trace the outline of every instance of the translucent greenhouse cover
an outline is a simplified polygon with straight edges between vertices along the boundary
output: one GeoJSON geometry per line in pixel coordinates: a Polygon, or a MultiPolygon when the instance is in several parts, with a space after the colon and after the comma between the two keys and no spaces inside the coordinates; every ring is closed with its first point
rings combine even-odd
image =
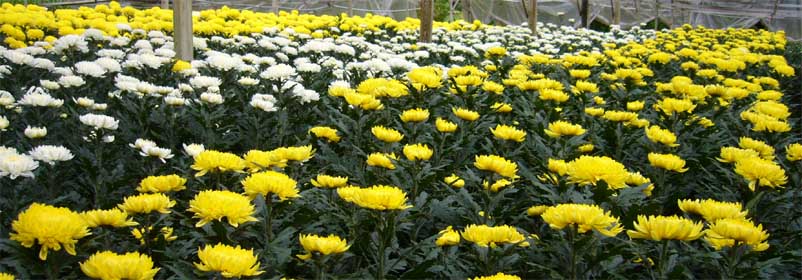
{"type": "MultiPolygon", "coordinates": [[[[711,28],[748,28],[760,23],[772,31],[785,30],[787,37],[798,40],[802,39],[802,0],[621,0],[621,26],[625,28],[651,22],[656,18],[665,24],[674,27],[687,23],[695,26],[699,25],[711,28]]],[[[234,7],[246,9],[269,10],[276,8],[283,10],[298,10],[302,12],[318,14],[330,14],[351,13],[359,15],[370,13],[389,16],[398,19],[417,16],[419,0],[236,0],[224,4],[234,7]]],[[[530,0],[470,0],[471,11],[475,18],[485,23],[504,24],[521,24],[527,21],[526,8],[530,0]]],[[[538,22],[580,26],[577,0],[538,0],[538,22]]],[[[597,20],[605,24],[612,24],[612,0],[589,0],[590,6],[589,21],[597,20]]],[[[196,8],[221,6],[221,2],[214,0],[194,0],[196,8]]],[[[459,0],[452,0],[452,7],[456,7],[459,0]]]]}

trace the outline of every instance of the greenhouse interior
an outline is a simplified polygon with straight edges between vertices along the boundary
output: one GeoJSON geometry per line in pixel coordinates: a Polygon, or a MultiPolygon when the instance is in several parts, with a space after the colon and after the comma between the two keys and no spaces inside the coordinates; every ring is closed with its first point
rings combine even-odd
{"type": "Polygon", "coordinates": [[[444,279],[501,280],[544,279],[802,279],[802,117],[802,0],[791,0],[0,0],[0,279],[444,279]]]}

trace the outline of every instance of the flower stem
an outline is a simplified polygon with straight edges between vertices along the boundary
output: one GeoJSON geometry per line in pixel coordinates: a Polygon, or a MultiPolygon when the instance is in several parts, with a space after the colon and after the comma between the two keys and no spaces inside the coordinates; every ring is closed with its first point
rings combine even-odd
{"type": "Polygon", "coordinates": [[[264,221],[264,225],[266,237],[266,246],[268,242],[269,243],[272,238],[272,201],[271,196],[267,195],[263,197],[265,202],[264,205],[264,214],[265,216],[264,221]]]}
{"type": "Polygon", "coordinates": [[[575,241],[574,243],[575,235],[575,229],[573,226],[569,226],[569,232],[568,234],[570,246],[570,272],[569,279],[573,280],[577,279],[577,251],[575,247],[575,241]]]}
{"type": "MultiPolygon", "coordinates": [[[[669,248],[669,240],[663,240],[662,243],[660,254],[659,264],[658,269],[659,277],[657,277],[661,279],[665,278],[666,273],[667,266],[666,268],[669,248]]],[[[647,261],[649,260],[645,260],[643,261],[647,261]]]]}

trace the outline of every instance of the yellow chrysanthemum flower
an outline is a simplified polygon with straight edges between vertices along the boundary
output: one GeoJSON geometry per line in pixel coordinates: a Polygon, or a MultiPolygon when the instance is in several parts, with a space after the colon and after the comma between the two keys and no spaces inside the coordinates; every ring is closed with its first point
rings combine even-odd
{"type": "Polygon", "coordinates": [[[371,130],[372,134],[378,139],[384,142],[391,143],[398,142],[404,138],[404,135],[397,130],[392,128],[387,128],[383,126],[374,126],[371,130]]]}
{"type": "Polygon", "coordinates": [[[653,125],[646,129],[645,128],[645,133],[648,139],[655,143],[659,143],[671,147],[676,147],[680,144],[676,144],[677,138],[675,134],[668,130],[660,128],[659,126],[653,125]]]}
{"type": "MultiPolygon", "coordinates": [[[[608,111],[604,111],[602,115],[602,119],[603,118],[610,121],[617,122],[629,122],[634,120],[638,118],[638,114],[637,113],[622,111],[618,111],[610,110],[608,111]]],[[[587,109],[586,112],[587,114],[587,109]]]]}
{"type": "Polygon", "coordinates": [[[331,235],[324,237],[313,234],[300,234],[299,239],[300,243],[307,253],[303,255],[298,255],[296,256],[302,260],[307,260],[312,258],[313,254],[327,255],[334,254],[339,254],[347,251],[350,247],[345,239],[340,238],[339,236],[331,235]]]}
{"type": "Polygon", "coordinates": [[[103,226],[109,226],[117,228],[122,227],[135,226],[139,224],[130,218],[129,217],[126,212],[117,208],[105,210],[91,210],[80,213],[86,222],[88,227],[93,228],[103,226]]]}
{"type": "Polygon", "coordinates": [[[711,223],[706,231],[705,240],[711,244],[716,250],[720,250],[724,247],[734,247],[738,245],[748,245],[752,251],[764,251],[770,247],[767,241],[769,235],[760,224],[756,225],[751,221],[743,219],[735,219],[727,218],[717,220],[711,223]]]}
{"type": "Polygon", "coordinates": [[[716,159],[721,162],[728,163],[734,163],[745,159],[752,158],[759,158],[759,154],[757,151],[749,149],[743,149],[735,147],[722,147],[720,150],[720,157],[716,159]]]}
{"type": "Polygon", "coordinates": [[[624,165],[611,158],[604,156],[587,156],[583,155],[567,164],[567,170],[568,180],[573,183],[583,185],[594,185],[603,180],[607,185],[609,189],[618,189],[626,187],[626,181],[629,175],[624,165]]]}
{"type": "Polygon", "coordinates": [[[517,177],[517,172],[518,168],[517,164],[504,158],[500,156],[494,155],[477,155],[475,158],[474,165],[477,169],[487,171],[493,172],[501,176],[513,179],[517,177]]]}
{"type": "Polygon", "coordinates": [[[499,46],[494,46],[489,48],[485,51],[484,56],[486,58],[497,58],[505,56],[507,54],[507,50],[503,47],[499,46]]]}
{"type": "Polygon", "coordinates": [[[647,239],[659,241],[664,240],[679,240],[688,241],[695,240],[703,236],[703,224],[684,218],[676,216],[649,216],[639,215],[634,225],[634,230],[628,230],[627,235],[633,239],[647,239]]]}
{"type": "Polygon", "coordinates": [[[494,128],[490,128],[490,130],[495,137],[502,140],[508,140],[518,142],[523,142],[526,136],[526,132],[511,126],[497,124],[494,128]]]}
{"type": "Polygon", "coordinates": [[[206,272],[220,272],[224,278],[240,278],[246,276],[255,276],[260,275],[265,272],[260,270],[260,263],[257,258],[252,249],[244,249],[239,246],[234,247],[223,244],[218,244],[213,246],[207,245],[198,251],[198,256],[201,263],[195,263],[195,267],[200,270],[206,272]]]}
{"type": "Polygon", "coordinates": [[[592,152],[595,148],[595,147],[593,144],[589,143],[588,144],[584,144],[578,147],[577,150],[580,152],[584,153],[588,153],[592,152]]]}
{"type": "Polygon", "coordinates": [[[155,193],[162,193],[178,191],[186,189],[185,184],[187,180],[175,174],[170,175],[154,176],[149,176],[142,180],[136,190],[140,192],[155,193]]]}
{"type": "Polygon", "coordinates": [[[786,147],[786,157],[789,161],[793,162],[802,160],[802,144],[798,143],[794,143],[787,146],[786,147]]]}
{"type": "Polygon", "coordinates": [[[678,200],[678,207],[684,212],[698,214],[702,216],[702,218],[709,222],[713,222],[720,219],[730,218],[731,219],[743,219],[747,216],[748,211],[743,209],[741,202],[722,202],[711,199],[701,200],[698,199],[694,200],[687,199],[685,200],[678,200]]]}
{"type": "Polygon", "coordinates": [[[433,154],[433,150],[426,145],[418,143],[419,144],[409,144],[404,146],[403,151],[406,158],[411,161],[429,160],[433,154]]]}
{"type": "Polygon", "coordinates": [[[118,208],[125,211],[130,214],[132,213],[137,214],[147,214],[156,211],[163,214],[167,214],[171,212],[169,209],[173,207],[176,202],[172,200],[163,193],[146,194],[146,193],[133,196],[126,197],[123,202],[124,203],[118,205],[118,208]]]}
{"type": "Polygon", "coordinates": [[[554,229],[560,230],[570,225],[576,225],[579,233],[584,233],[591,230],[595,230],[606,236],[613,237],[620,233],[623,229],[618,218],[611,216],[609,212],[604,210],[597,205],[579,204],[559,204],[545,210],[541,216],[550,227],[554,229]]]}
{"type": "Polygon", "coordinates": [[[80,269],[86,276],[97,279],[109,280],[122,279],[137,279],[144,280],[153,279],[161,268],[154,268],[154,263],[149,256],[138,252],[131,252],[123,254],[119,254],[109,251],[104,251],[93,254],[85,261],[80,264],[80,269]]]}
{"type": "Polygon", "coordinates": [[[301,163],[305,162],[314,157],[315,153],[315,149],[310,145],[305,146],[283,147],[277,148],[272,151],[279,160],[288,161],[293,161],[301,163]]]}
{"type": "Polygon", "coordinates": [[[673,171],[681,173],[688,171],[685,167],[685,161],[678,156],[673,154],[648,153],[648,159],[651,165],[655,167],[661,168],[666,170],[673,171]]]}
{"type": "Polygon", "coordinates": [[[342,188],[338,189],[338,194],[345,200],[354,203],[363,208],[382,211],[387,210],[402,210],[413,207],[407,204],[407,197],[405,192],[399,188],[391,186],[378,185],[367,188],[360,188],[345,190],[342,188]]]}
{"type": "Polygon", "coordinates": [[[497,274],[489,276],[478,276],[472,279],[473,280],[521,280],[521,277],[514,275],[505,274],[501,272],[497,273],[497,274]]]}
{"type": "Polygon", "coordinates": [[[296,181],[285,174],[274,171],[262,171],[264,172],[255,173],[249,176],[241,182],[245,193],[252,199],[259,195],[261,195],[267,199],[272,199],[269,195],[274,194],[282,201],[293,198],[300,197],[296,181]]]}
{"type": "Polygon", "coordinates": [[[321,138],[325,139],[329,142],[333,142],[335,143],[339,141],[340,137],[337,130],[333,128],[324,126],[317,126],[309,129],[309,133],[314,134],[316,138],[321,138]]]}
{"type": "Polygon", "coordinates": [[[194,163],[191,168],[198,171],[195,176],[198,177],[202,176],[209,172],[224,172],[228,171],[241,172],[246,166],[246,161],[234,154],[221,152],[213,150],[206,150],[194,157],[194,163]]]}
{"type": "Polygon", "coordinates": [[[628,102],[626,105],[627,110],[629,111],[633,111],[633,112],[642,110],[644,107],[645,103],[642,101],[634,101],[632,102],[628,102]]]}
{"type": "Polygon", "coordinates": [[[490,106],[490,108],[499,113],[508,113],[513,111],[513,106],[508,103],[499,103],[497,102],[490,106]]]}
{"type": "Polygon", "coordinates": [[[176,60],[171,69],[174,72],[181,72],[187,70],[192,69],[192,65],[188,62],[183,60],[176,60]]]}
{"type": "Polygon", "coordinates": [[[13,231],[10,235],[10,239],[18,242],[23,246],[30,249],[37,241],[41,246],[38,257],[42,260],[47,260],[48,250],[58,251],[63,247],[66,252],[71,255],[76,255],[75,246],[78,240],[91,234],[87,224],[81,215],[63,207],[57,207],[36,203],[32,203],[30,207],[19,214],[16,220],[13,221],[11,227],[13,231]]]}
{"type": "Polygon", "coordinates": [[[429,115],[430,115],[428,110],[426,109],[417,108],[413,109],[410,109],[406,110],[400,115],[400,119],[404,122],[422,122],[428,119],[429,115]]]}
{"type": "Polygon", "coordinates": [[[14,275],[8,273],[0,272],[0,280],[15,280],[15,279],[14,275]]]}
{"type": "Polygon", "coordinates": [[[448,227],[444,229],[439,232],[439,237],[436,239],[435,244],[440,247],[447,246],[451,246],[459,244],[460,240],[461,240],[459,232],[453,230],[452,226],[448,226],[448,227]]]}
{"type": "MultiPolygon", "coordinates": [[[[602,116],[605,114],[605,110],[602,108],[590,107],[586,107],[584,111],[587,114],[595,117],[602,116]]],[[[627,120],[625,121],[631,120],[631,118],[627,120]]],[[[635,115],[635,119],[637,116],[638,115],[635,115]]],[[[627,115],[630,116],[632,115],[627,115]]]]}
{"type": "Polygon", "coordinates": [[[526,237],[515,228],[508,225],[493,226],[483,225],[477,225],[468,225],[461,234],[462,238],[468,241],[483,247],[495,247],[500,244],[517,244],[523,247],[530,245],[526,241],[526,237]]]}
{"type": "Polygon", "coordinates": [[[750,190],[755,191],[757,186],[776,188],[782,188],[787,182],[787,177],[784,170],[780,165],[773,161],[760,158],[746,158],[735,163],[734,171],[748,181],[750,190]]]}
{"type": "Polygon", "coordinates": [[[252,216],[255,213],[254,206],[249,198],[241,194],[223,190],[207,190],[199,192],[189,203],[189,211],[194,213],[194,218],[198,218],[201,220],[196,223],[196,227],[201,227],[214,220],[221,221],[225,217],[231,226],[236,227],[240,224],[259,220],[252,216]]]}
{"type": "Polygon", "coordinates": [[[759,153],[760,157],[767,160],[773,160],[775,157],[775,149],[771,146],[762,141],[753,139],[748,137],[741,137],[739,140],[739,145],[741,148],[753,150],[759,153]]]}
{"type": "Polygon", "coordinates": [[[478,112],[473,111],[463,108],[452,108],[452,113],[459,118],[466,121],[473,121],[477,120],[480,116],[478,112]]]}
{"type": "Polygon", "coordinates": [[[417,68],[412,70],[407,73],[407,79],[414,84],[419,84],[424,86],[428,88],[439,88],[442,84],[442,70],[439,68],[429,66],[427,67],[423,67],[417,68]]]}
{"type": "Polygon", "coordinates": [[[392,160],[397,160],[396,154],[389,154],[377,152],[378,153],[371,153],[366,161],[369,166],[374,166],[381,167],[392,170],[396,168],[392,160]]]}
{"type": "Polygon", "coordinates": [[[501,189],[511,185],[514,182],[503,178],[498,180],[497,180],[491,184],[490,185],[488,181],[483,181],[483,187],[485,190],[489,190],[493,192],[497,192],[501,189]]]}
{"type": "Polygon", "coordinates": [[[244,159],[246,161],[246,165],[250,172],[257,172],[263,169],[268,169],[274,167],[283,168],[287,166],[287,161],[281,158],[280,158],[278,154],[272,151],[250,150],[245,154],[244,159]]]}
{"type": "Polygon", "coordinates": [[[457,130],[458,126],[458,125],[450,121],[438,117],[435,122],[436,128],[439,132],[446,133],[451,133],[457,130]]]}
{"type": "Polygon", "coordinates": [[[556,121],[549,124],[548,129],[544,129],[544,132],[550,137],[554,138],[558,138],[562,136],[576,136],[584,134],[587,131],[580,125],[571,123],[563,121],[556,121]]]}
{"type": "Polygon", "coordinates": [[[444,182],[448,185],[456,188],[460,188],[464,187],[465,183],[465,181],[461,178],[455,174],[451,174],[451,175],[445,178],[444,177],[444,182]]]}
{"type": "Polygon", "coordinates": [[[537,206],[532,206],[527,209],[527,215],[531,217],[538,216],[542,215],[548,208],[550,206],[542,205],[535,205],[537,206]]]}
{"type": "Polygon", "coordinates": [[[696,106],[690,99],[678,99],[667,97],[655,104],[656,108],[660,111],[667,115],[671,115],[675,113],[692,113],[696,106]]]}
{"type": "Polygon", "coordinates": [[[332,176],[322,174],[318,174],[315,179],[311,179],[311,184],[316,187],[321,188],[337,188],[346,186],[349,178],[348,177],[332,176]]]}

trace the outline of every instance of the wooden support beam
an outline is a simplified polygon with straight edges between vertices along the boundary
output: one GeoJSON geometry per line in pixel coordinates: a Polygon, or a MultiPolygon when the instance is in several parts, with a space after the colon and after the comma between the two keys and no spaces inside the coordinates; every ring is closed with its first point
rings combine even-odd
{"type": "Polygon", "coordinates": [[[581,26],[585,28],[589,28],[589,1],[587,0],[582,0],[581,3],[579,11],[580,11],[581,26]]]}
{"type": "Polygon", "coordinates": [[[161,0],[161,5],[160,5],[162,9],[169,9],[169,0],[161,0]]]}
{"type": "Polygon", "coordinates": [[[272,0],[271,9],[273,13],[278,14],[279,8],[279,0],[272,0]]]}
{"type": "Polygon", "coordinates": [[[461,0],[462,11],[463,19],[466,21],[470,22],[474,21],[474,17],[472,11],[471,4],[471,0],[461,0]]]}
{"type": "Polygon", "coordinates": [[[537,0],[529,0],[529,7],[528,16],[529,16],[528,20],[528,24],[533,35],[537,36],[537,29],[538,15],[537,0]]]}
{"type": "Polygon", "coordinates": [[[420,35],[419,42],[426,43],[430,43],[432,39],[433,17],[434,13],[433,0],[420,0],[420,7],[421,11],[420,20],[420,35]]]}
{"type": "Polygon", "coordinates": [[[174,0],[173,20],[174,28],[174,48],[176,52],[176,58],[186,61],[191,61],[193,58],[193,41],[192,0],[174,0]]]}
{"type": "Polygon", "coordinates": [[[349,0],[347,1],[348,9],[348,15],[350,16],[354,16],[354,10],[353,0],[349,0]]]}
{"type": "Polygon", "coordinates": [[[618,25],[622,24],[621,23],[621,1],[619,0],[611,0],[613,1],[612,10],[613,15],[612,20],[613,24],[618,25]]]}

